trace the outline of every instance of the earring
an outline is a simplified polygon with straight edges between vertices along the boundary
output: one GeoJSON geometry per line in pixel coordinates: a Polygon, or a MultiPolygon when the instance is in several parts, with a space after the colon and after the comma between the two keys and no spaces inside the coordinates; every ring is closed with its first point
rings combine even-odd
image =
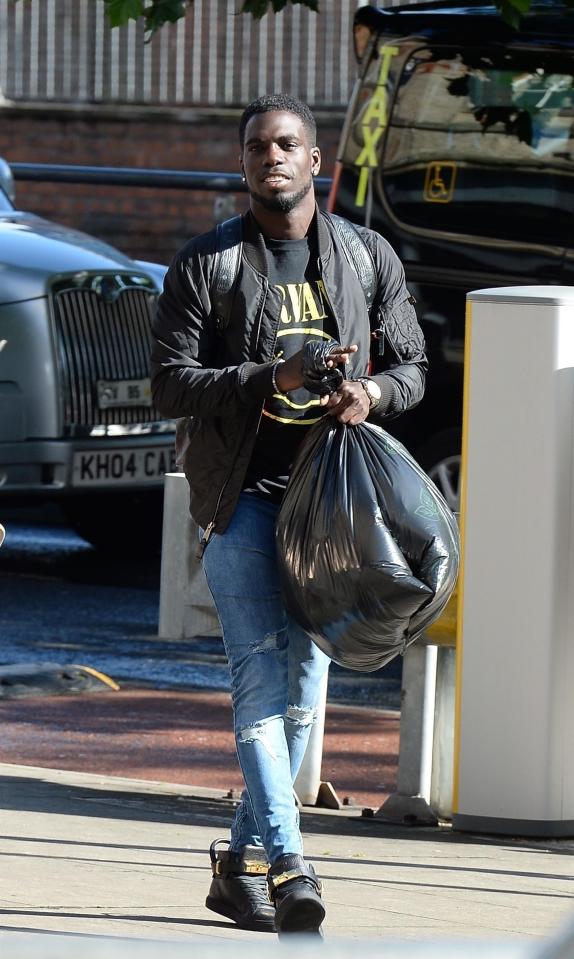
{"type": "Polygon", "coordinates": [[[242,179],[241,177],[243,183],[247,182],[246,181],[246,179],[245,175],[242,175],[242,179]]]}

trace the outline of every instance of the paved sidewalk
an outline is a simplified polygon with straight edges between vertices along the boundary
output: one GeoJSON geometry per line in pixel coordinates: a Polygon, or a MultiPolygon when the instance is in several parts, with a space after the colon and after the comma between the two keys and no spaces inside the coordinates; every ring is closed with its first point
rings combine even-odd
{"type": "MultiPolygon", "coordinates": [[[[272,948],[275,937],[243,931],[205,909],[204,901],[210,876],[207,848],[213,838],[226,836],[234,805],[222,792],[188,786],[157,783],[5,764],[0,765],[0,888],[2,956],[21,955],[9,947],[14,938],[30,932],[94,938],[176,940],[197,943],[251,942],[254,951],[272,948]]],[[[434,940],[445,937],[465,940],[457,956],[475,955],[470,942],[479,938],[508,944],[503,955],[523,956],[523,940],[534,942],[557,928],[574,907],[574,841],[514,841],[465,836],[444,828],[409,829],[362,817],[357,810],[312,811],[301,814],[307,854],[323,878],[328,911],[325,932],[328,943],[362,940],[384,946],[384,956],[394,940],[434,940]]]]}

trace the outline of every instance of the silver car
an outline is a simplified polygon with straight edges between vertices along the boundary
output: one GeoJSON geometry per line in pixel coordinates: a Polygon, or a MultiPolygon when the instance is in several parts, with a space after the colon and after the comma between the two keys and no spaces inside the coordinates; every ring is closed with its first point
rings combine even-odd
{"type": "Polygon", "coordinates": [[[164,473],[173,469],[174,423],[162,421],[151,403],[148,366],[150,322],[165,270],[163,266],[132,260],[97,239],[14,208],[10,167],[2,160],[0,170],[0,514],[11,503],[57,500],[78,532],[95,546],[136,550],[159,545],[161,521],[161,501],[164,473]]]}

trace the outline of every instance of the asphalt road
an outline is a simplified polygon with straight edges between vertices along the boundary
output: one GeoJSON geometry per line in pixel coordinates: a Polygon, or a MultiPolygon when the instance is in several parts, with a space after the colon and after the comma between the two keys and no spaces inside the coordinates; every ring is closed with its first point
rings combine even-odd
{"type": "MultiPolygon", "coordinates": [[[[157,637],[160,573],[160,559],[128,560],[99,553],[68,528],[56,509],[21,510],[0,510],[0,520],[6,528],[6,538],[0,553],[0,630],[2,637],[0,665],[40,663],[81,664],[100,671],[125,685],[158,689],[228,689],[227,670],[219,638],[198,638],[170,643],[157,637]]],[[[380,709],[399,709],[401,662],[399,658],[377,673],[359,674],[332,665],[328,700],[333,703],[368,706],[380,709]]]]}

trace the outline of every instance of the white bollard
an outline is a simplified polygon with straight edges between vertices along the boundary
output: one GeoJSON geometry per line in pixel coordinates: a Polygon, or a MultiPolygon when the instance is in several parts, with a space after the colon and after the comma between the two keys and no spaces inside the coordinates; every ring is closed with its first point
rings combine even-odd
{"type": "Polygon", "coordinates": [[[431,792],[437,653],[437,646],[414,643],[404,652],[401,697],[400,740],[399,762],[396,793],[392,794],[375,813],[376,817],[402,824],[423,825],[437,825],[438,819],[430,804],[431,792]]]}
{"type": "Polygon", "coordinates": [[[324,734],[325,716],[328,682],[328,673],[326,671],[322,684],[317,707],[317,714],[316,721],[312,729],[302,764],[294,784],[294,790],[301,804],[305,806],[316,806],[322,785],[321,774],[324,734]]]}
{"type": "Polygon", "coordinates": [[[437,659],[434,722],[432,752],[432,768],[430,798],[431,808],[440,820],[450,820],[452,816],[453,775],[454,761],[455,680],[456,666],[456,652],[454,647],[439,646],[437,650],[437,659]]]}
{"type": "Polygon", "coordinates": [[[183,473],[170,473],[165,476],[160,588],[159,637],[169,639],[180,639],[221,634],[219,623],[201,564],[196,555],[199,539],[197,526],[189,514],[189,486],[183,473]]]}
{"type": "Polygon", "coordinates": [[[574,287],[519,287],[477,291],[468,295],[462,473],[462,582],[457,643],[457,725],[456,730],[454,828],[517,836],[574,836],[574,697],[572,693],[574,661],[574,287]]]}

